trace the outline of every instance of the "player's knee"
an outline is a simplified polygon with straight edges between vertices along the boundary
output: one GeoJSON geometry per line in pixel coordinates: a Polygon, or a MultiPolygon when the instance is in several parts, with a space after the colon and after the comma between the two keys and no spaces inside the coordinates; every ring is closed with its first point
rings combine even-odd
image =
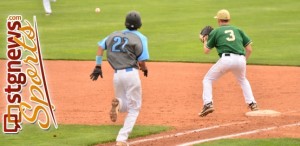
{"type": "Polygon", "coordinates": [[[241,84],[245,84],[249,82],[248,81],[247,78],[243,77],[236,80],[241,84]]]}
{"type": "Polygon", "coordinates": [[[205,77],[202,81],[203,84],[208,84],[212,83],[212,80],[208,78],[205,77]]]}

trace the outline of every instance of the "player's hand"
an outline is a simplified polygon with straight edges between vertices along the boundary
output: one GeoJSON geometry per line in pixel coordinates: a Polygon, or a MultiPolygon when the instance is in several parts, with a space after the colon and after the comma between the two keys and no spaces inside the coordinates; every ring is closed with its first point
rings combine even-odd
{"type": "Polygon", "coordinates": [[[147,70],[142,70],[144,74],[145,77],[149,76],[148,75],[148,70],[146,69],[147,70]]]}
{"type": "Polygon", "coordinates": [[[145,77],[149,76],[148,75],[148,70],[145,62],[144,61],[140,61],[139,64],[139,69],[143,71],[145,77]]]}
{"type": "Polygon", "coordinates": [[[207,42],[208,36],[206,36],[208,35],[204,36],[200,34],[199,35],[199,39],[203,44],[206,40],[207,42]]]}
{"type": "Polygon", "coordinates": [[[148,69],[144,66],[145,67],[141,67],[140,69],[143,73],[146,78],[148,75],[148,69]]]}
{"type": "Polygon", "coordinates": [[[93,81],[97,80],[100,75],[102,79],[103,77],[101,67],[102,66],[95,66],[95,67],[93,71],[90,76],[90,80],[91,78],[93,81]]]}
{"type": "Polygon", "coordinates": [[[210,26],[206,26],[200,31],[199,38],[202,43],[203,43],[207,40],[207,36],[209,35],[212,30],[213,32],[213,28],[210,26]]]}
{"type": "Polygon", "coordinates": [[[203,35],[199,34],[199,40],[203,43],[204,42],[203,35]]]}
{"type": "Polygon", "coordinates": [[[208,40],[208,35],[207,35],[203,37],[204,42],[208,40]]]}

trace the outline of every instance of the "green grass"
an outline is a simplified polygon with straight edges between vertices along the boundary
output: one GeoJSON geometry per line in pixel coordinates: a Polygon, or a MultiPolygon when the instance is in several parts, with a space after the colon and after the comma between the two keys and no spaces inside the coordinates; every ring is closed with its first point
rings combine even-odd
{"type": "Polygon", "coordinates": [[[292,138],[274,138],[272,139],[234,139],[227,139],[210,142],[199,144],[193,145],[196,146],[296,146],[300,145],[300,139],[292,138]]]}
{"type": "MultiPolygon", "coordinates": [[[[23,125],[23,130],[18,134],[3,134],[1,131],[0,138],[0,145],[3,146],[31,146],[29,145],[36,146],[89,146],[101,143],[114,142],[119,131],[122,126],[110,125],[95,126],[81,125],[59,125],[59,129],[51,128],[46,131],[40,129],[37,125],[27,124],[23,125]]],[[[160,126],[142,126],[136,125],[134,128],[132,133],[129,138],[133,138],[138,137],[159,133],[163,131],[170,130],[172,127],[160,126]]]]}
{"type": "Polygon", "coordinates": [[[177,0],[141,0],[137,1],[131,0],[104,0],[100,1],[90,0],[72,0],[72,2],[65,0],[59,0],[55,3],[51,3],[54,14],[51,16],[45,16],[41,0],[32,0],[29,2],[22,0],[15,0],[11,1],[1,1],[0,6],[1,12],[0,16],[1,20],[0,27],[0,58],[5,58],[6,38],[6,30],[5,25],[6,17],[10,14],[21,14],[25,18],[31,21],[34,14],[37,16],[40,35],[44,58],[51,59],[94,60],[97,47],[97,42],[114,31],[124,29],[124,18],[127,12],[134,9],[141,12],[143,24],[141,31],[148,37],[150,54],[152,61],[175,61],[198,62],[214,62],[219,58],[214,50],[210,55],[203,54],[202,45],[198,39],[199,30],[206,25],[210,25],[217,27],[216,20],[212,18],[219,9],[226,8],[231,12],[232,20],[232,24],[241,28],[252,38],[254,51],[248,63],[253,64],[284,65],[293,65],[300,66],[300,51],[299,47],[300,29],[300,17],[299,0],[287,0],[283,2],[278,0],[263,0],[240,1],[238,2],[230,0],[191,0],[187,1],[177,0]],[[101,7],[101,13],[97,14],[94,11],[96,7],[101,7]]]}

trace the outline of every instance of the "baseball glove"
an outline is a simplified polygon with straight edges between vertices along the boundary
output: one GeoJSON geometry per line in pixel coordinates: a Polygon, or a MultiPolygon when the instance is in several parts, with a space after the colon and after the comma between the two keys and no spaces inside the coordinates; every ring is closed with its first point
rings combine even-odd
{"type": "Polygon", "coordinates": [[[210,32],[214,29],[210,26],[206,26],[201,30],[200,34],[199,38],[200,37],[201,42],[204,42],[204,37],[210,34],[210,32]]]}
{"type": "Polygon", "coordinates": [[[102,79],[103,78],[101,66],[96,66],[93,71],[90,75],[90,79],[93,79],[91,80],[96,81],[100,75],[102,79]]]}

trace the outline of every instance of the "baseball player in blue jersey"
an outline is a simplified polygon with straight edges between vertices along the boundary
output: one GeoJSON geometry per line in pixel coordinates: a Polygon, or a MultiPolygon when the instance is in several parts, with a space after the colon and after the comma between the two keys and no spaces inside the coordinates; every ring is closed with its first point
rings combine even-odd
{"type": "Polygon", "coordinates": [[[148,72],[145,61],[149,59],[148,47],[147,38],[141,33],[137,31],[142,25],[141,18],[139,13],[135,11],[132,11],[127,14],[125,22],[126,30],[118,31],[114,32],[108,36],[98,43],[98,47],[99,46],[96,58],[96,66],[93,72],[90,76],[92,80],[96,80],[99,76],[103,77],[101,67],[103,51],[106,50],[107,54],[107,59],[111,66],[115,71],[113,79],[114,90],[116,98],[112,100],[112,107],[110,113],[110,118],[114,123],[117,119],[118,112],[128,112],[128,113],[125,119],[123,127],[120,130],[116,140],[117,141],[116,145],[120,146],[124,145],[128,145],[127,142],[128,137],[134,126],[140,110],[141,106],[142,96],[142,92],[141,83],[138,70],[141,69],[147,78],[148,72]]]}

